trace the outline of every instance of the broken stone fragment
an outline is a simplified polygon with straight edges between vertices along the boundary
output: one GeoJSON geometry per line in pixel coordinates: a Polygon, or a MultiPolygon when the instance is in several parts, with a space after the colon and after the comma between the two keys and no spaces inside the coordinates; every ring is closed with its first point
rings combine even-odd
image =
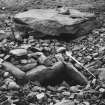
{"type": "Polygon", "coordinates": [[[34,52],[36,53],[31,53],[27,55],[31,58],[32,57],[33,57],[37,59],[42,55],[44,54],[41,52],[34,52]]]}
{"type": "Polygon", "coordinates": [[[48,58],[43,54],[38,58],[38,62],[41,64],[44,64],[44,61],[48,58]]]}
{"type": "Polygon", "coordinates": [[[38,60],[39,64],[44,64],[44,61],[48,58],[41,52],[38,52],[34,53],[28,54],[29,57],[32,57],[38,60]]]}
{"type": "Polygon", "coordinates": [[[24,40],[22,38],[23,34],[23,33],[18,31],[16,32],[14,32],[15,40],[20,42],[24,40]]]}
{"type": "Polygon", "coordinates": [[[33,92],[37,92],[35,91],[40,92],[45,92],[46,89],[44,87],[34,86],[32,89],[33,92]]]}
{"type": "Polygon", "coordinates": [[[54,9],[34,9],[21,13],[19,13],[14,16],[14,20],[16,29],[22,32],[26,32],[26,31],[30,32],[30,34],[34,35],[36,37],[42,37],[46,35],[55,36],[66,35],[64,36],[69,35],[71,37],[75,36],[76,35],[78,36],[87,34],[88,33],[96,27],[98,26],[96,19],[97,18],[93,15],[95,14],[81,12],[78,10],[70,9],[70,15],[66,15],[60,14],[54,9]]]}
{"type": "Polygon", "coordinates": [[[20,88],[18,84],[13,80],[9,78],[8,78],[6,79],[5,80],[5,84],[7,89],[19,89],[20,88]]]}
{"type": "Polygon", "coordinates": [[[64,61],[64,58],[61,53],[59,53],[54,56],[56,57],[58,61],[64,61]]]}
{"type": "Polygon", "coordinates": [[[34,52],[40,52],[44,49],[40,47],[38,47],[40,48],[36,47],[30,47],[30,50],[34,52]]]}
{"type": "Polygon", "coordinates": [[[65,91],[61,93],[65,96],[70,96],[71,93],[69,91],[65,91]]]}
{"type": "Polygon", "coordinates": [[[47,88],[47,90],[53,92],[57,92],[57,89],[53,86],[48,85],[47,88]]]}
{"type": "Polygon", "coordinates": [[[10,76],[9,72],[4,72],[3,77],[6,78],[10,76]]]}
{"type": "Polygon", "coordinates": [[[16,56],[22,56],[27,54],[27,50],[25,49],[12,49],[14,50],[10,50],[10,54],[12,54],[16,56]]]}
{"type": "Polygon", "coordinates": [[[55,63],[59,61],[57,57],[56,58],[56,54],[55,56],[51,55],[53,56],[48,56],[47,59],[44,60],[44,65],[48,67],[50,67],[54,65],[55,63]]]}
{"type": "Polygon", "coordinates": [[[37,94],[36,96],[38,100],[40,100],[44,99],[45,95],[45,93],[39,93],[41,94],[37,94]]]}
{"type": "Polygon", "coordinates": [[[22,49],[26,49],[26,50],[30,48],[32,46],[29,44],[23,44],[20,46],[22,49]]]}
{"type": "Polygon", "coordinates": [[[25,72],[26,72],[36,67],[37,65],[37,61],[36,63],[32,63],[24,65],[17,65],[18,68],[25,72]]]}
{"type": "Polygon", "coordinates": [[[62,91],[66,90],[68,89],[64,86],[62,86],[58,88],[57,91],[61,92],[62,91]]]}
{"type": "Polygon", "coordinates": [[[69,8],[65,7],[60,7],[62,8],[57,8],[58,13],[61,14],[66,15],[70,15],[70,13],[69,8]]]}
{"type": "Polygon", "coordinates": [[[100,87],[99,92],[104,93],[105,91],[105,89],[103,88],[101,88],[100,87]]]}
{"type": "Polygon", "coordinates": [[[99,68],[98,71],[99,74],[98,77],[100,80],[105,81],[105,68],[99,68]]]}
{"type": "Polygon", "coordinates": [[[89,105],[91,104],[87,101],[82,102],[81,104],[85,105],[89,105]]]}
{"type": "Polygon", "coordinates": [[[66,51],[66,48],[64,47],[60,47],[57,49],[57,53],[61,53],[66,51]]]}
{"type": "Polygon", "coordinates": [[[21,59],[20,62],[22,64],[27,64],[28,63],[27,59],[21,59]]]}
{"type": "Polygon", "coordinates": [[[8,78],[4,80],[4,83],[7,85],[11,82],[15,81],[14,80],[10,78],[8,78]]]}
{"type": "Polygon", "coordinates": [[[77,85],[77,84],[80,85],[86,85],[88,82],[87,78],[80,72],[70,63],[65,63],[65,67],[66,77],[65,79],[67,83],[72,84],[70,83],[77,85]]]}
{"type": "Polygon", "coordinates": [[[72,92],[76,93],[80,91],[79,86],[77,85],[75,86],[71,86],[70,88],[70,92],[72,92]]]}
{"type": "MultiPolygon", "coordinates": [[[[27,99],[28,102],[33,103],[35,103],[37,99],[36,97],[37,93],[35,92],[29,92],[29,94],[28,94],[26,99],[27,99]]],[[[29,105],[31,105],[30,103],[29,105]]],[[[32,104],[32,105],[33,105],[34,104],[32,104]]]]}
{"type": "Polygon", "coordinates": [[[25,77],[25,73],[15,66],[9,62],[4,62],[6,61],[2,62],[2,66],[4,71],[6,71],[10,73],[17,79],[23,79],[25,77]]]}
{"type": "Polygon", "coordinates": [[[55,104],[56,105],[74,105],[76,104],[72,101],[68,100],[62,100],[62,101],[55,104]]]}
{"type": "Polygon", "coordinates": [[[19,89],[20,88],[19,85],[15,84],[17,83],[13,81],[13,82],[8,83],[7,89],[19,89]]]}

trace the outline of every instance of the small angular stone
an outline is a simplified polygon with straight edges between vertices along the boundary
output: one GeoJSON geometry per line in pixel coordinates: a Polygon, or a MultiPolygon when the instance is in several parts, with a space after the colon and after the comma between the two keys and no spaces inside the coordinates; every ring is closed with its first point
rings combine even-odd
{"type": "Polygon", "coordinates": [[[16,56],[22,56],[27,54],[27,50],[25,49],[14,49],[10,51],[10,54],[12,54],[16,56]]]}
{"type": "Polygon", "coordinates": [[[75,94],[71,94],[69,98],[72,99],[76,98],[75,97],[75,94]]]}
{"type": "Polygon", "coordinates": [[[99,75],[98,76],[100,80],[104,81],[105,79],[105,68],[99,68],[98,71],[99,71],[99,75]]]}
{"type": "Polygon", "coordinates": [[[6,79],[5,80],[5,84],[7,88],[8,89],[19,89],[20,88],[19,85],[12,79],[8,78],[6,79]]]}
{"type": "Polygon", "coordinates": [[[15,38],[16,40],[21,42],[22,40],[23,42],[22,35],[24,33],[17,31],[19,32],[14,32],[15,38]]]}
{"type": "Polygon", "coordinates": [[[10,82],[8,85],[8,89],[19,89],[20,88],[19,85],[16,84],[16,82],[10,82]]]}
{"type": "Polygon", "coordinates": [[[57,49],[57,53],[61,53],[66,51],[66,48],[64,47],[60,47],[57,49]]]}
{"type": "Polygon", "coordinates": [[[72,101],[68,100],[64,100],[55,104],[56,105],[74,105],[76,104],[72,101]]]}
{"type": "Polygon", "coordinates": [[[45,96],[45,93],[39,93],[41,94],[37,94],[36,96],[38,100],[42,100],[45,96]]]}
{"type": "Polygon", "coordinates": [[[26,49],[26,50],[32,46],[29,44],[23,44],[20,46],[22,49],[26,49]]]}
{"type": "Polygon", "coordinates": [[[70,96],[70,92],[69,91],[65,91],[61,93],[65,96],[70,96]]]}
{"type": "Polygon", "coordinates": [[[25,59],[21,59],[20,62],[22,64],[27,64],[29,62],[25,59]]]}
{"type": "Polygon", "coordinates": [[[90,105],[90,103],[85,101],[84,100],[83,105],[90,105]]]}
{"type": "Polygon", "coordinates": [[[61,53],[59,53],[54,56],[58,59],[56,60],[63,61],[64,61],[64,59],[61,53]]]}
{"type": "Polygon", "coordinates": [[[57,91],[56,88],[55,88],[51,86],[47,86],[47,88],[49,91],[53,91],[53,92],[57,91]]]}
{"type": "Polygon", "coordinates": [[[40,64],[43,64],[45,60],[47,57],[41,52],[38,52],[34,53],[28,54],[29,57],[33,57],[37,59],[40,64]]]}
{"type": "Polygon", "coordinates": [[[40,92],[45,91],[45,88],[39,87],[40,86],[35,86],[32,88],[32,91],[36,92],[34,91],[39,91],[40,92]]]}
{"type": "Polygon", "coordinates": [[[38,61],[40,64],[44,64],[44,61],[48,58],[46,56],[42,54],[38,59],[38,61]]]}
{"type": "Polygon", "coordinates": [[[104,88],[100,88],[99,90],[101,93],[105,92],[105,89],[104,88]]]}
{"type": "Polygon", "coordinates": [[[9,76],[9,72],[4,72],[3,77],[6,78],[9,76]]]}
{"type": "Polygon", "coordinates": [[[8,78],[4,80],[5,84],[7,85],[11,82],[13,82],[13,79],[9,78],[8,78]]]}
{"type": "Polygon", "coordinates": [[[63,91],[67,89],[65,86],[62,86],[57,89],[59,91],[63,91]]]}
{"type": "Polygon", "coordinates": [[[70,89],[71,92],[76,92],[80,91],[78,87],[79,86],[74,86],[70,87],[70,89]]]}

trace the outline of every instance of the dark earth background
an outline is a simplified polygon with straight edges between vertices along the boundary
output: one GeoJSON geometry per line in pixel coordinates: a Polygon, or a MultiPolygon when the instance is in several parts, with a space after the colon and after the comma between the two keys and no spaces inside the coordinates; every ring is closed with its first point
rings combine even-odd
{"type": "Polygon", "coordinates": [[[87,10],[91,9],[96,10],[94,9],[103,10],[105,9],[104,4],[105,4],[104,0],[0,0],[0,7],[2,10],[2,7],[6,9],[8,12],[10,8],[10,10],[19,11],[23,11],[27,9],[36,8],[54,8],[59,5],[64,6],[64,5],[67,6],[83,10],[87,10]]]}
{"type": "MultiPolygon", "coordinates": [[[[72,52],[73,56],[86,67],[96,75],[99,75],[102,71],[101,76],[103,79],[103,81],[99,81],[92,79],[90,81],[88,85],[84,88],[80,89],[82,87],[74,86],[68,86],[68,84],[64,83],[61,85],[53,87],[52,86],[44,87],[39,86],[41,85],[36,86],[37,83],[29,84],[22,86],[20,90],[18,91],[13,91],[11,90],[6,92],[1,90],[0,91],[0,105],[54,105],[58,103],[57,105],[104,105],[105,103],[105,52],[105,23],[104,19],[105,9],[105,1],[103,0],[0,0],[0,29],[3,30],[8,30],[11,24],[13,24],[8,17],[12,16],[16,13],[28,10],[28,9],[39,8],[55,8],[58,6],[65,6],[78,9],[81,11],[86,11],[95,13],[99,20],[100,20],[101,26],[100,28],[96,29],[95,29],[87,35],[85,36],[80,37],[74,40],[63,40],[55,39],[55,45],[60,44],[61,46],[69,48],[72,52]],[[65,104],[61,104],[58,102],[62,100],[70,100],[69,104],[63,103],[65,104]],[[7,99],[6,94],[8,93],[8,101],[6,101],[7,99]],[[40,96],[35,97],[37,93],[40,96]],[[14,104],[10,103],[14,102],[14,104]],[[10,25],[6,25],[9,24],[10,24],[10,25]],[[42,98],[39,97],[41,96],[42,98]],[[10,101],[13,100],[15,101],[10,101]]],[[[40,41],[44,43],[48,42],[48,40],[52,41],[53,43],[53,39],[45,39],[46,40],[40,39],[42,40],[37,39],[36,42],[38,45],[40,41]]],[[[2,79],[1,82],[2,84],[2,79]]]]}

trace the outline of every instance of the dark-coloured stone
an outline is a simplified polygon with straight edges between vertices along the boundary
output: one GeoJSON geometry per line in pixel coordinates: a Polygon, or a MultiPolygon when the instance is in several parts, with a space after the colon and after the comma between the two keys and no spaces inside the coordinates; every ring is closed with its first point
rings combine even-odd
{"type": "Polygon", "coordinates": [[[66,63],[65,66],[66,78],[65,79],[67,83],[71,84],[71,83],[76,85],[77,84],[82,85],[86,85],[88,82],[85,76],[80,72],[70,63],[66,63]]]}
{"type": "Polygon", "coordinates": [[[43,65],[39,66],[38,66],[35,68],[31,70],[26,73],[27,78],[33,81],[38,81],[43,85],[50,85],[48,84],[54,85],[62,82],[64,79],[62,73],[63,75],[63,70],[64,66],[62,62],[57,62],[57,63],[50,67],[47,67],[43,65]]]}

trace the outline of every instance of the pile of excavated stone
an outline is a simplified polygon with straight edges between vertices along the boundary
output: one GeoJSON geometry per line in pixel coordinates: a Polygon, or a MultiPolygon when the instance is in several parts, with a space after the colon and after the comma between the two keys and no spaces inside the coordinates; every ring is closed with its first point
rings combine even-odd
{"type": "MultiPolygon", "coordinates": [[[[85,85],[87,84],[87,80],[84,75],[79,72],[74,66],[71,62],[73,62],[74,64],[73,58],[70,62],[71,56],[70,58],[71,54],[70,52],[66,47],[59,45],[54,45],[57,43],[46,40],[48,41],[44,43],[43,41],[38,42],[35,38],[36,37],[40,37],[39,34],[47,35],[51,36],[53,35],[57,36],[64,35],[68,34],[69,36],[72,35],[78,34],[79,36],[91,31],[91,30],[97,26],[95,26],[97,21],[95,16],[93,14],[78,12],[80,11],[76,10],[65,8],[58,8],[58,10],[52,9],[45,9],[47,10],[37,9],[32,10],[22,13],[16,14],[13,19],[14,19],[15,23],[16,30],[15,32],[12,26],[11,30],[14,37],[14,40],[18,42],[11,42],[11,43],[4,37],[3,43],[2,41],[1,44],[1,53],[4,52],[9,54],[7,55],[3,54],[3,60],[1,57],[1,69],[5,70],[5,71],[10,73],[14,76],[16,80],[21,82],[23,83],[30,80],[33,81],[37,81],[41,83],[43,85],[48,85],[52,84],[53,85],[65,81],[70,84],[74,83],[75,84],[85,85]],[[22,33],[24,34],[19,34],[22,33]],[[6,41],[6,46],[5,44],[6,41]]],[[[75,66],[77,62],[77,66],[79,64],[77,60],[75,63],[75,66]]]]}
{"type": "MultiPolygon", "coordinates": [[[[17,80],[21,80],[20,82],[24,83],[24,80],[28,80],[37,81],[41,83],[41,84],[45,84],[49,85],[50,83],[55,84],[56,81],[61,82],[64,80],[69,82],[72,81],[76,82],[79,84],[87,84],[87,80],[86,79],[73,65],[70,60],[70,58],[68,55],[69,52],[71,55],[71,52],[66,49],[62,44],[54,42],[52,39],[52,41],[46,40],[45,43],[42,39],[38,41],[33,38],[33,36],[29,36],[29,38],[25,39],[22,40],[24,41],[20,44],[21,43],[16,43],[13,41],[11,42],[5,39],[2,43],[1,41],[1,69],[2,69],[7,72],[8,72],[14,76],[17,80]],[[7,53],[8,53],[8,55],[4,54],[7,53]],[[76,76],[76,78],[73,77],[76,76]],[[57,44],[59,45],[56,45],[57,44]]],[[[8,75],[7,76],[8,78],[8,75]]]]}
{"type": "Polygon", "coordinates": [[[1,55],[1,80],[3,80],[0,87],[1,93],[7,94],[6,98],[5,95],[1,95],[1,103],[7,103],[5,102],[15,103],[18,105],[19,101],[22,105],[21,101],[34,104],[37,103],[42,104],[44,100],[45,105],[46,104],[54,104],[60,102],[61,99],[62,100],[62,102],[59,104],[64,104],[66,101],[68,105],[70,103],[72,102],[67,100],[74,98],[70,92],[80,91],[79,88],[83,88],[84,87],[88,84],[88,80],[87,79],[77,68],[81,69],[80,65],[70,62],[74,62],[69,58],[69,54],[71,54],[71,52],[66,48],[65,44],[60,43],[56,40],[44,40],[40,39],[38,40],[33,38],[33,36],[29,36],[26,40],[26,37],[21,44],[7,39],[4,39],[1,43],[1,51],[0,49],[1,55]],[[25,94],[26,96],[26,100],[22,100],[21,98],[25,98],[25,94]],[[14,95],[16,94],[16,99],[11,99],[15,97],[14,95]],[[15,93],[9,91],[16,91],[15,93]],[[26,91],[26,93],[22,93],[22,92],[26,91]],[[64,97],[64,102],[63,102],[62,98],[63,99],[64,97]],[[55,98],[57,97],[60,98],[60,99],[55,98]],[[58,85],[63,84],[60,86],[58,85]],[[18,96],[23,95],[20,97],[18,96]],[[78,86],[73,86],[76,85],[78,86]],[[45,87],[40,87],[43,86],[45,87]],[[11,93],[12,95],[9,94],[11,93]],[[52,96],[55,95],[57,96],[52,96]]]}

